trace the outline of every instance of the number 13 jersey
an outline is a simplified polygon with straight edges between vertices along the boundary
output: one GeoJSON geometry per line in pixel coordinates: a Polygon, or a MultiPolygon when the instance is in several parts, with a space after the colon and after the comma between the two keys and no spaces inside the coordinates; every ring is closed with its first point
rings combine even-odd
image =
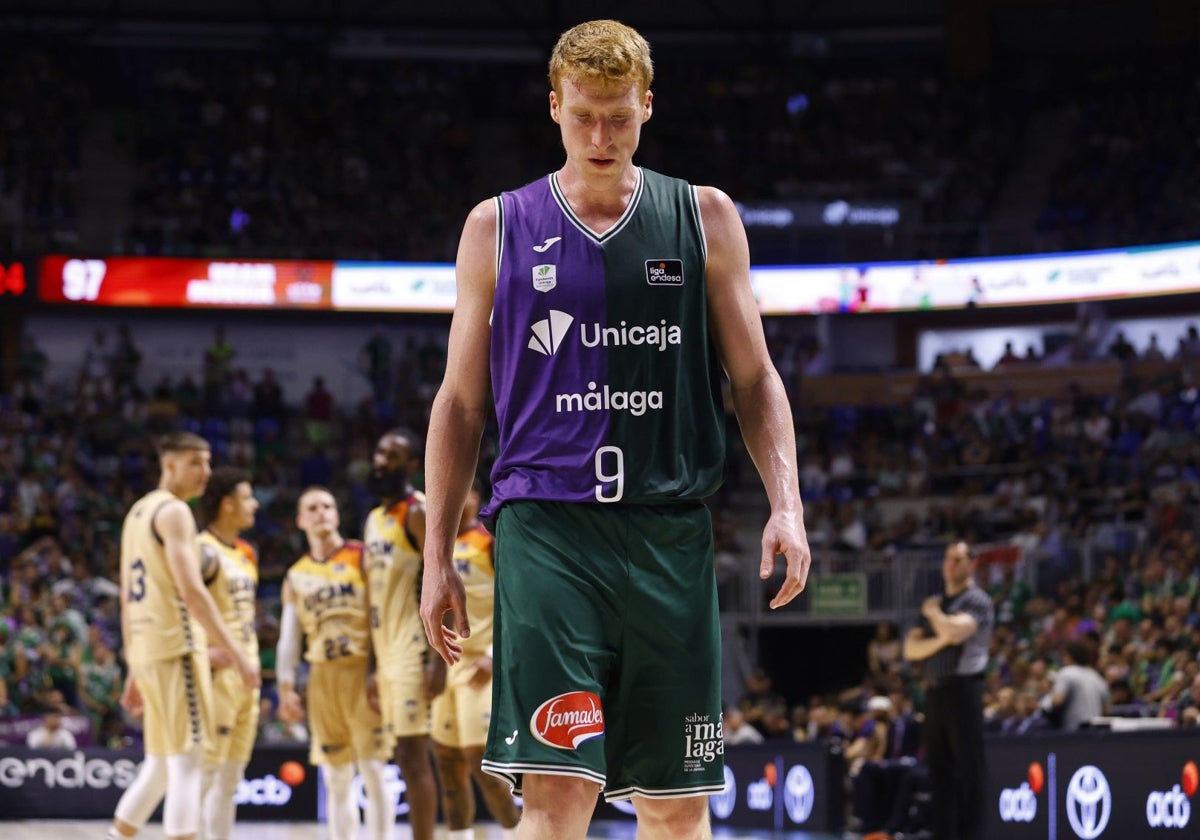
{"type": "Polygon", "coordinates": [[[695,189],[686,182],[639,168],[637,183],[624,215],[607,232],[594,233],[573,212],[552,175],[495,199],[498,216],[498,256],[491,339],[491,374],[500,434],[500,454],[492,470],[493,496],[483,515],[493,515],[504,502],[519,499],[657,504],[706,498],[719,486],[726,454],[720,366],[709,332],[705,278],[705,243],[695,189]]]}

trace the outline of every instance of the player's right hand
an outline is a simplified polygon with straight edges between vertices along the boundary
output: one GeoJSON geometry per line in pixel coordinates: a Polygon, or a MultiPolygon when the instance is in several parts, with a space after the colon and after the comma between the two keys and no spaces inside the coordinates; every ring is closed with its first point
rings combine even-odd
{"type": "Polygon", "coordinates": [[[248,689],[256,689],[261,687],[261,665],[257,659],[250,657],[238,650],[234,664],[238,671],[244,685],[248,689]]]}
{"type": "Polygon", "coordinates": [[[294,689],[280,692],[280,700],[278,710],[278,718],[285,723],[292,724],[302,722],[304,714],[299,694],[294,689]]]}
{"type": "Polygon", "coordinates": [[[144,703],[143,699],[137,686],[134,678],[131,674],[126,681],[119,701],[121,706],[134,717],[139,717],[143,711],[144,703]]]}
{"type": "Polygon", "coordinates": [[[423,574],[420,614],[429,644],[447,664],[452,665],[461,659],[462,647],[458,640],[469,637],[470,630],[465,603],[465,592],[463,584],[452,564],[427,557],[423,574]],[[451,613],[452,627],[444,626],[443,619],[447,612],[451,613]]]}

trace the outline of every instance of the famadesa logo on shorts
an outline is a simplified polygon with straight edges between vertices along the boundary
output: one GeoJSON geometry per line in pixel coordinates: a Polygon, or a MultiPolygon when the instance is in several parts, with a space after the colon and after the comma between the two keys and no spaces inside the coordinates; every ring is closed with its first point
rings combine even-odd
{"type": "Polygon", "coordinates": [[[573,691],[552,697],[540,705],[531,717],[530,726],[535,739],[544,744],[560,749],[575,749],[586,740],[603,735],[605,731],[603,712],[599,696],[593,692],[573,691]]]}

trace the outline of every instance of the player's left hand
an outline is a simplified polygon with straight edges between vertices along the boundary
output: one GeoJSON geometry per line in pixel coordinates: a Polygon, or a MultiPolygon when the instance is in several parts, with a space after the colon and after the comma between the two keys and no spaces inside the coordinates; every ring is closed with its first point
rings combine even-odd
{"type": "Polygon", "coordinates": [[[231,667],[234,663],[233,656],[225,649],[218,646],[212,646],[208,650],[210,664],[213,669],[218,669],[231,667]]]}
{"type": "Polygon", "coordinates": [[[795,512],[772,513],[764,529],[762,540],[762,554],[760,564],[760,579],[767,580],[773,573],[776,557],[781,554],[786,557],[786,571],[783,585],[770,603],[771,609],[777,609],[792,601],[806,586],[811,563],[811,554],[804,525],[802,514],[795,512]]]}

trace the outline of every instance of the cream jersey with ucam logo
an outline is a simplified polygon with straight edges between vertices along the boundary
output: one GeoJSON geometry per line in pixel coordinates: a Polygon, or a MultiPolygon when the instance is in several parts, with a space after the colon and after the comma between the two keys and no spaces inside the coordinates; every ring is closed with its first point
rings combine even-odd
{"type": "Polygon", "coordinates": [[[207,639],[202,627],[190,614],[178,591],[168,565],[163,541],[153,524],[154,517],[164,505],[180,499],[167,490],[157,489],[147,494],[134,504],[124,521],[121,542],[121,576],[125,589],[126,661],[133,668],[207,649],[207,639]]]}
{"type": "Polygon", "coordinates": [[[466,598],[466,605],[471,635],[461,641],[464,655],[462,662],[486,654],[493,641],[493,616],[495,573],[493,557],[494,538],[480,523],[458,534],[454,547],[453,562],[464,587],[466,598]]]}
{"type": "Polygon", "coordinates": [[[259,650],[256,628],[256,595],[258,579],[257,555],[253,547],[240,537],[233,546],[226,543],[210,531],[205,530],[198,537],[201,566],[205,582],[216,603],[225,625],[246,654],[253,659],[257,659],[259,650]]]}
{"type": "Polygon", "coordinates": [[[368,516],[364,530],[366,576],[369,588],[371,609],[371,633],[379,672],[392,679],[403,678],[421,670],[427,645],[423,625],[419,614],[420,590],[423,562],[421,553],[407,532],[405,525],[410,508],[425,501],[422,494],[414,492],[407,498],[386,509],[381,506],[372,510],[368,516]]]}
{"type": "Polygon", "coordinates": [[[328,558],[318,561],[307,553],[288,570],[287,581],[293,594],[296,611],[307,641],[305,659],[313,664],[367,657],[369,649],[366,584],[361,569],[363,544],[357,541],[348,541],[328,558]]]}

